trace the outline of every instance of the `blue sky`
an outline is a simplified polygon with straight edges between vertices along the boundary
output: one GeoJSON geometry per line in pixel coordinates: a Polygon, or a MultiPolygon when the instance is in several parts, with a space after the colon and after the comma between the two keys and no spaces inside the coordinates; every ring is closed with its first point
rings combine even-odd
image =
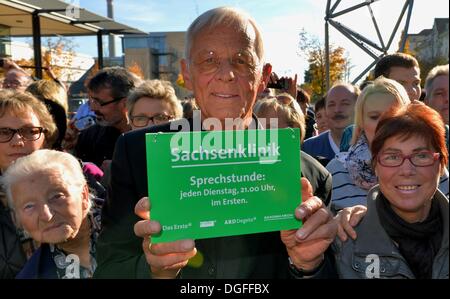
{"type": "MultiPolygon", "coordinates": [[[[185,31],[189,25],[198,15],[209,9],[220,6],[231,6],[238,7],[246,11],[254,17],[261,27],[264,36],[266,51],[266,60],[272,63],[275,71],[282,75],[291,75],[298,73],[302,82],[303,73],[307,66],[306,58],[298,56],[298,33],[302,28],[322,40],[324,39],[324,16],[326,0],[215,0],[146,0],[142,1],[134,0],[114,0],[114,16],[116,21],[139,29],[146,32],[157,31],[185,31]]],[[[417,33],[426,28],[431,28],[435,17],[448,17],[449,5],[448,0],[415,0],[409,33],[417,33]]],[[[372,5],[385,41],[390,34],[404,3],[404,0],[381,0],[372,5]]],[[[330,29],[330,41],[345,48],[354,66],[350,79],[354,78],[373,60],[335,30],[330,29]]],[[[367,7],[337,20],[373,40],[377,40],[367,7]]],[[[80,6],[100,15],[106,15],[106,0],[77,0],[80,6]]],[[[79,47],[78,51],[91,55],[96,56],[96,41],[94,37],[75,40],[79,47]]],[[[337,10],[363,2],[362,0],[343,0],[337,10]]],[[[395,51],[394,47],[398,44],[396,38],[390,51],[395,51]]],[[[116,43],[120,50],[120,41],[117,37],[116,43]]]]}

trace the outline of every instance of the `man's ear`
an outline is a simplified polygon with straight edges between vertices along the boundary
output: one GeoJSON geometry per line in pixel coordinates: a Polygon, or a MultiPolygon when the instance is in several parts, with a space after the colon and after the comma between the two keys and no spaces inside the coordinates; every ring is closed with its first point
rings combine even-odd
{"type": "Polygon", "coordinates": [[[270,79],[270,76],[272,72],[272,66],[270,63],[266,63],[263,68],[263,72],[260,84],[258,89],[258,93],[261,93],[265,90],[268,83],[270,79]]]}
{"type": "Polygon", "coordinates": [[[190,77],[188,63],[186,59],[181,59],[180,63],[181,69],[182,74],[185,85],[185,89],[186,88],[191,91],[193,91],[193,88],[192,83],[190,77]]]}
{"type": "Polygon", "coordinates": [[[87,184],[85,184],[82,191],[82,206],[84,211],[86,211],[88,210],[90,206],[89,201],[89,188],[87,184]]]}

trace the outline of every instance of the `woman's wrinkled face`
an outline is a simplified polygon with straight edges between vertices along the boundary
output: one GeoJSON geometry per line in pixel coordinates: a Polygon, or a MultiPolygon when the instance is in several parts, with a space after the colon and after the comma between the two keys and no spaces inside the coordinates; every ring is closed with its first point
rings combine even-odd
{"type": "Polygon", "coordinates": [[[23,179],[13,184],[11,188],[15,211],[19,222],[23,227],[31,236],[35,240],[42,243],[58,244],[75,238],[88,211],[88,192],[87,185],[83,188],[70,187],[68,180],[61,174],[60,170],[52,169],[38,172],[27,176],[23,179]]]}
{"type": "MultiPolygon", "coordinates": [[[[38,139],[33,141],[27,140],[25,139],[16,132],[10,141],[0,143],[0,170],[6,170],[17,158],[28,155],[35,151],[44,147],[45,141],[45,136],[43,132],[38,139]]],[[[13,129],[18,129],[26,127],[40,127],[40,122],[35,113],[30,110],[28,110],[18,114],[6,111],[0,119],[0,135],[3,131],[2,129],[8,128],[13,129]]]]}
{"type": "MultiPolygon", "coordinates": [[[[405,159],[401,165],[397,167],[386,167],[377,162],[375,169],[379,181],[380,189],[391,205],[394,211],[402,218],[411,222],[415,222],[424,220],[428,214],[431,204],[431,200],[438,187],[439,178],[441,173],[441,167],[439,159],[435,161],[431,166],[419,167],[413,165],[410,160],[405,159]]],[[[436,152],[436,150],[428,145],[422,137],[418,136],[413,136],[405,140],[397,136],[394,136],[386,140],[378,156],[384,155],[384,159],[397,159],[399,153],[404,156],[422,153],[426,151],[436,152]]]]}
{"type": "Polygon", "coordinates": [[[390,109],[395,102],[396,104],[395,98],[392,94],[382,93],[370,94],[372,95],[367,96],[363,109],[363,130],[365,133],[370,146],[375,134],[375,130],[378,124],[380,118],[382,114],[390,109]]]}

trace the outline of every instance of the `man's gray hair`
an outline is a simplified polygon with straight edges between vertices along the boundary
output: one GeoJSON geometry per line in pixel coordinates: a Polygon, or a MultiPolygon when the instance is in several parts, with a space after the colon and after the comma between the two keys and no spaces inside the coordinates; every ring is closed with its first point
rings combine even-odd
{"type": "Polygon", "coordinates": [[[71,193],[76,192],[80,193],[86,184],[86,180],[82,170],[81,165],[77,159],[70,154],[63,152],[52,150],[42,149],[44,150],[38,150],[29,155],[19,158],[10,166],[8,168],[1,178],[1,183],[7,196],[8,204],[11,209],[14,209],[14,200],[12,196],[12,186],[18,182],[22,181],[27,177],[33,174],[51,170],[57,170],[68,187],[71,193]]]}
{"type": "Polygon", "coordinates": [[[262,35],[256,21],[246,13],[235,8],[229,7],[219,7],[207,11],[198,17],[193,22],[188,29],[186,36],[185,57],[188,61],[190,58],[190,53],[194,39],[202,30],[216,27],[219,25],[223,25],[235,28],[237,30],[246,31],[249,25],[253,27],[255,34],[255,39],[254,43],[255,51],[260,61],[263,62],[264,56],[264,49],[262,35]]]}
{"type": "Polygon", "coordinates": [[[445,76],[443,75],[449,76],[449,64],[445,64],[447,65],[440,65],[436,66],[432,69],[430,71],[427,76],[425,84],[425,92],[426,90],[425,100],[429,99],[430,95],[431,97],[433,83],[436,77],[441,76],[445,76]]]}

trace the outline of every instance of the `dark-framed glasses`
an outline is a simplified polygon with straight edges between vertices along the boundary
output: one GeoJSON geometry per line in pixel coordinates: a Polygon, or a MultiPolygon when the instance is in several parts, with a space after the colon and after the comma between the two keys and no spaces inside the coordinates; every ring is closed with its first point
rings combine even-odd
{"type": "Polygon", "coordinates": [[[423,167],[432,166],[439,158],[441,154],[430,151],[421,151],[408,155],[404,155],[401,153],[384,153],[378,156],[377,160],[379,164],[385,167],[398,167],[402,165],[407,158],[411,163],[413,165],[417,167],[423,167]]]}
{"type": "Polygon", "coordinates": [[[146,127],[150,122],[153,124],[159,124],[167,122],[173,119],[175,117],[168,115],[162,114],[158,114],[151,117],[141,115],[133,116],[130,117],[131,123],[132,121],[133,126],[138,127],[146,127]]]}
{"type": "Polygon", "coordinates": [[[5,143],[11,141],[14,136],[16,133],[21,136],[24,140],[30,141],[34,141],[39,139],[40,138],[42,133],[45,132],[45,129],[41,127],[23,127],[18,129],[14,129],[6,127],[2,128],[0,128],[0,143],[5,143]]]}
{"type": "Polygon", "coordinates": [[[90,105],[94,105],[98,106],[103,107],[112,103],[120,101],[126,97],[122,97],[116,98],[112,100],[104,102],[102,102],[98,99],[91,97],[89,97],[88,100],[90,105]]]}

